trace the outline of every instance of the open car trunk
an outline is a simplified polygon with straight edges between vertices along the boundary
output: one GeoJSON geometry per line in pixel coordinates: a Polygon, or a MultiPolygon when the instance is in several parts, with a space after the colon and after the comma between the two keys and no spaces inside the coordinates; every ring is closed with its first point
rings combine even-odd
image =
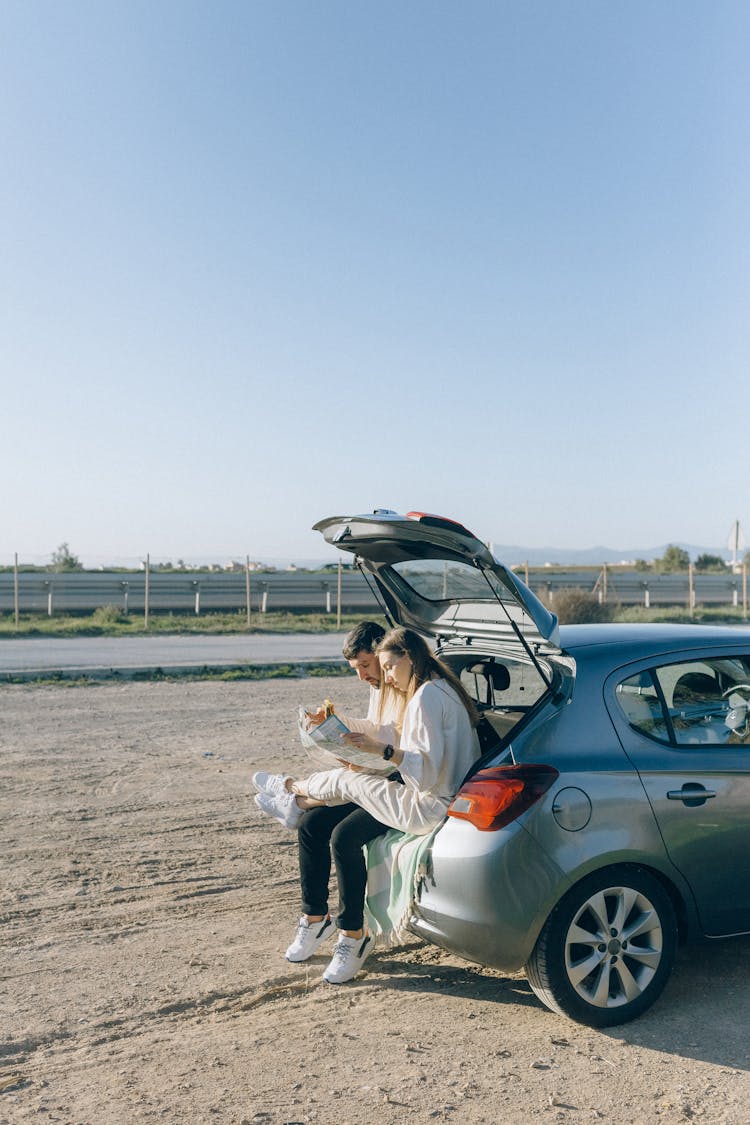
{"type": "Polygon", "coordinates": [[[377,511],[370,515],[331,517],[313,525],[329,543],[353,555],[362,569],[373,577],[380,600],[392,620],[440,640],[461,636],[518,642],[525,646],[558,645],[557,619],[510,569],[494,558],[487,546],[461,525],[442,518],[421,513],[398,514],[388,511],[377,511]]]}
{"type": "Polygon", "coordinates": [[[439,655],[453,668],[485,717],[479,732],[484,752],[501,743],[527,716],[552,684],[549,666],[539,660],[540,648],[548,655],[559,650],[557,619],[523,582],[494,557],[486,545],[462,525],[440,517],[414,512],[403,515],[380,509],[368,515],[330,517],[314,525],[330,544],[354,556],[391,621],[429,636],[437,643],[439,655]]]}

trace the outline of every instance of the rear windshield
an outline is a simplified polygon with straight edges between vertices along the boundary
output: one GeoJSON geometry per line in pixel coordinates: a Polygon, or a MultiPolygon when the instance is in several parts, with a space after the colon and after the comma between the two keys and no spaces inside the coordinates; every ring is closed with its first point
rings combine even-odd
{"type": "Polygon", "coordinates": [[[431,602],[446,602],[465,601],[516,602],[515,598],[494,573],[481,570],[472,565],[459,562],[427,559],[394,563],[392,568],[408,586],[422,598],[431,602]]]}

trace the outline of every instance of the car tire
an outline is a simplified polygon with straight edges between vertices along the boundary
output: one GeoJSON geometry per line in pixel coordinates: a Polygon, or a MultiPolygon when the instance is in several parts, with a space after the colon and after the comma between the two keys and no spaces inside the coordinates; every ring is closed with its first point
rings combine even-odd
{"type": "Polygon", "coordinates": [[[525,970],[534,993],[550,1009],[591,1027],[607,1027],[627,1022],[643,1014],[661,994],[673,966],[677,944],[676,914],[668,893],[654,875],[639,867],[617,866],[591,874],[570,890],[553,910],[541,932],[525,970]]]}

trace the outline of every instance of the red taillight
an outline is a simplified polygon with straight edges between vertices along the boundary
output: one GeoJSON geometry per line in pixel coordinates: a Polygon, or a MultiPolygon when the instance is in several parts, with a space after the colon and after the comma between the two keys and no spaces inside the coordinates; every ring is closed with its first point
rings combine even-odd
{"type": "Polygon", "coordinates": [[[476,538],[470,531],[461,524],[448,518],[433,514],[415,511],[410,511],[406,513],[406,518],[414,520],[428,526],[460,533],[472,539],[476,538]]]}
{"type": "Polygon", "coordinates": [[[545,793],[559,775],[557,769],[544,765],[527,764],[493,767],[481,770],[464,783],[448,808],[448,816],[467,820],[479,829],[485,831],[496,830],[505,826],[523,813],[545,793]]]}

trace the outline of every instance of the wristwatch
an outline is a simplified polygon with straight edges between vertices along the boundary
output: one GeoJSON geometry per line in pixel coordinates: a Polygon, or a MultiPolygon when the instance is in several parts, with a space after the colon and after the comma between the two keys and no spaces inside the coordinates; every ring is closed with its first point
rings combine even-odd
{"type": "Polygon", "coordinates": [[[395,752],[393,744],[389,744],[384,747],[382,754],[382,758],[386,761],[390,761],[393,757],[395,752]]]}

